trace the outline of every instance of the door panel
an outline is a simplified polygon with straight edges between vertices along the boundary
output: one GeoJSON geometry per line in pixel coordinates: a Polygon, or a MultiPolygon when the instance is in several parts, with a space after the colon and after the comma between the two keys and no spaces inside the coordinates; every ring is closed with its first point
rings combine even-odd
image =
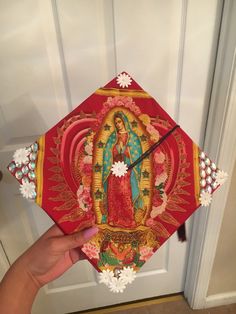
{"type": "Polygon", "coordinates": [[[3,244],[0,240],[0,281],[1,281],[5,273],[8,269],[10,265],[9,261],[4,248],[3,245],[3,244]]]}

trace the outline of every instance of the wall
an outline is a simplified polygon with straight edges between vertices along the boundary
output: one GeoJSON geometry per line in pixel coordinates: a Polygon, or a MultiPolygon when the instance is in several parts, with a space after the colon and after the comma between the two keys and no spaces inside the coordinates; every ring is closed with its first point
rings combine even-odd
{"type": "Polygon", "coordinates": [[[235,229],[236,216],[236,162],[235,162],[230,189],[225,210],[219,238],[217,248],[208,290],[208,295],[211,295],[233,291],[236,291],[236,252],[235,248],[236,242],[236,227],[235,229]]]}

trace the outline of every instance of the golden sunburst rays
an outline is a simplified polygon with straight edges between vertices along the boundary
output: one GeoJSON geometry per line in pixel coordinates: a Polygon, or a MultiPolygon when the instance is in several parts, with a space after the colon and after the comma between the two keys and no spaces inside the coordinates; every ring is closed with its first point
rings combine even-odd
{"type": "MultiPolygon", "coordinates": [[[[81,216],[83,216],[83,210],[77,206],[74,208],[68,213],[64,215],[59,219],[59,223],[68,222],[75,222],[79,220],[81,220],[81,216]]],[[[74,229],[73,232],[74,232],[81,230],[84,226],[84,228],[89,227],[90,227],[92,223],[87,221],[83,221],[85,222],[80,222],[80,223],[77,229],[74,229]]],[[[76,203],[77,205],[77,202],[76,203]]],[[[73,205],[74,207],[74,204],[73,205]]]]}
{"type": "Polygon", "coordinates": [[[60,162],[60,152],[62,139],[64,134],[68,127],[69,127],[76,121],[83,118],[84,114],[86,118],[86,114],[82,113],[81,115],[74,116],[69,119],[64,121],[63,125],[61,127],[57,127],[57,136],[53,137],[53,141],[56,146],[49,148],[54,155],[47,158],[53,166],[48,169],[52,174],[49,178],[49,180],[54,182],[55,184],[48,189],[56,193],[54,194],[56,195],[49,197],[49,201],[60,202],[61,204],[54,207],[53,210],[58,211],[71,211],[60,218],[59,223],[64,222],[75,221],[80,220],[84,213],[78,206],[77,198],[75,193],[71,189],[68,183],[66,182],[60,162]]]}
{"type": "Polygon", "coordinates": [[[166,211],[164,212],[157,217],[164,222],[172,225],[177,227],[180,226],[179,220],[178,222],[171,214],[166,211]]]}
{"type": "Polygon", "coordinates": [[[170,233],[168,231],[161,222],[157,221],[154,221],[153,225],[151,227],[155,232],[156,236],[159,237],[166,239],[170,236],[170,233]]]}
{"type": "Polygon", "coordinates": [[[179,212],[186,212],[185,206],[190,203],[186,200],[185,196],[189,196],[190,194],[185,188],[189,186],[191,183],[188,179],[191,175],[188,171],[189,166],[190,168],[190,162],[187,162],[187,157],[185,144],[180,133],[174,131],[173,135],[175,139],[178,149],[179,157],[178,155],[179,162],[176,179],[172,189],[168,196],[168,200],[166,208],[168,211],[179,212]]]}

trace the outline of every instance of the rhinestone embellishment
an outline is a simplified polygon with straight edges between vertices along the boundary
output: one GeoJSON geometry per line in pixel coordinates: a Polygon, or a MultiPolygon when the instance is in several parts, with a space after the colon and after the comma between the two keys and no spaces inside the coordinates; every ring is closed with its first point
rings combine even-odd
{"type": "Polygon", "coordinates": [[[207,194],[209,193],[209,200],[211,199],[210,195],[217,187],[218,186],[215,180],[216,180],[217,174],[216,176],[217,170],[217,168],[215,164],[208,158],[204,152],[200,152],[199,155],[199,161],[200,187],[200,202],[201,204],[201,199],[207,194]]]}
{"type": "Polygon", "coordinates": [[[34,142],[30,147],[27,147],[22,149],[18,149],[14,154],[14,160],[8,167],[9,170],[16,178],[21,183],[20,190],[24,197],[32,199],[35,199],[37,195],[36,190],[36,172],[35,174],[37,156],[39,147],[38,143],[34,142]]]}

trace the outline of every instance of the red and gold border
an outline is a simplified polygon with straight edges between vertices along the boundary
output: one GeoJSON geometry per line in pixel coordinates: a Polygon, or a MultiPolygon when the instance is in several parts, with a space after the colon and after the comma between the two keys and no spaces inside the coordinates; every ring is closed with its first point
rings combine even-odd
{"type": "Polygon", "coordinates": [[[196,203],[199,207],[200,203],[199,201],[200,189],[200,182],[199,165],[199,148],[194,142],[193,145],[193,161],[194,179],[194,194],[196,203]]]}
{"type": "Polygon", "coordinates": [[[40,137],[38,141],[39,147],[37,159],[36,171],[37,185],[37,192],[36,203],[40,206],[42,206],[42,199],[43,181],[43,168],[44,160],[45,142],[45,137],[44,135],[40,137]]]}
{"type": "Polygon", "coordinates": [[[125,96],[137,98],[152,98],[149,94],[142,90],[139,91],[135,90],[123,90],[111,88],[101,88],[97,90],[96,90],[95,94],[103,96],[125,96]]]}

